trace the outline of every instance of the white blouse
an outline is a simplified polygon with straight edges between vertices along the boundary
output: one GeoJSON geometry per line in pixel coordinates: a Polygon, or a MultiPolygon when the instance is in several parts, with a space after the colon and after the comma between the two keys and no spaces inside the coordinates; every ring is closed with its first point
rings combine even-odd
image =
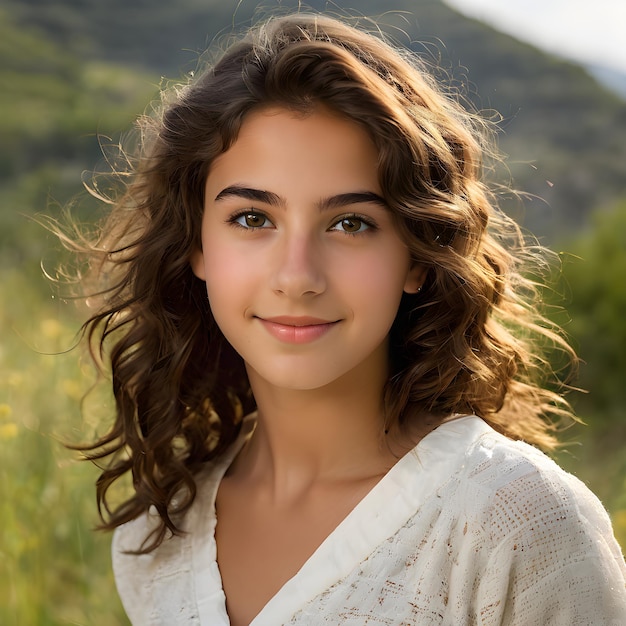
{"type": "MultiPolygon", "coordinates": [[[[343,625],[362,626],[439,625],[626,626],[626,566],[603,506],[584,485],[535,448],[500,435],[479,418],[470,416],[443,424],[419,442],[382,479],[325,540],[291,580],[286,583],[253,620],[250,626],[309,625],[343,625]]],[[[133,556],[122,552],[139,548],[157,518],[150,512],[116,529],[113,542],[113,566],[119,593],[132,625],[227,626],[229,622],[216,555],[215,528],[215,499],[220,480],[254,424],[247,419],[241,436],[227,456],[198,476],[198,497],[181,525],[187,533],[169,538],[148,555],[133,556]]]]}

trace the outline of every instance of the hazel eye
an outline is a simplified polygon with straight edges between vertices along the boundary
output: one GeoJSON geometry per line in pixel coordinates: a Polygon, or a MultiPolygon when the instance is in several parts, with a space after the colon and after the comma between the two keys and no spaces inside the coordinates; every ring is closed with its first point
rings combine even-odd
{"type": "Polygon", "coordinates": [[[372,226],[362,219],[356,216],[347,216],[338,221],[331,229],[349,234],[358,234],[363,232],[369,230],[372,226]]]}
{"type": "Polygon", "coordinates": [[[246,211],[248,212],[240,213],[232,218],[232,222],[242,227],[250,229],[258,229],[271,227],[271,223],[267,217],[264,214],[252,211],[246,211]]]}

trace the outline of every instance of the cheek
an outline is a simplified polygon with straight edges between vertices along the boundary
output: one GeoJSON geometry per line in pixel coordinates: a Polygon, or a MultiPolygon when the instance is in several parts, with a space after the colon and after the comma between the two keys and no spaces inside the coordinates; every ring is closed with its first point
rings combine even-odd
{"type": "Polygon", "coordinates": [[[226,246],[220,246],[219,242],[214,243],[206,242],[204,260],[207,291],[211,306],[215,313],[231,310],[245,294],[259,279],[254,273],[258,266],[248,260],[245,255],[239,254],[230,247],[226,246]]]}
{"type": "Polygon", "coordinates": [[[381,254],[363,257],[351,267],[349,277],[342,281],[346,285],[352,285],[353,289],[360,291],[366,297],[371,297],[375,306],[379,304],[384,306],[386,302],[399,300],[402,294],[409,269],[409,256],[398,255],[396,250],[381,254]]]}

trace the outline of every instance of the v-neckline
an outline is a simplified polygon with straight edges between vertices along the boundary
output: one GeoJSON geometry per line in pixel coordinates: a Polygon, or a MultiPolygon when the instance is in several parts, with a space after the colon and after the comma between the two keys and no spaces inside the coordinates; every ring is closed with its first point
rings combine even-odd
{"type": "MultiPolygon", "coordinates": [[[[346,576],[379,545],[398,531],[415,513],[418,506],[432,493],[449,480],[463,462],[466,447],[450,441],[441,446],[442,439],[473,440],[478,431],[490,429],[487,424],[475,416],[466,416],[442,424],[424,437],[385,474],[334,529],[304,563],[297,573],[284,584],[251,621],[249,626],[273,626],[286,622],[298,609],[346,576]],[[426,471],[428,480],[423,480],[426,471]]],[[[213,468],[208,489],[202,494],[204,501],[196,513],[202,516],[193,523],[192,554],[200,623],[215,626],[226,626],[230,623],[226,609],[226,599],[219,570],[215,532],[217,522],[215,505],[218,488],[226,471],[254,428],[254,416],[249,416],[244,424],[240,437],[223,460],[213,468]]]]}

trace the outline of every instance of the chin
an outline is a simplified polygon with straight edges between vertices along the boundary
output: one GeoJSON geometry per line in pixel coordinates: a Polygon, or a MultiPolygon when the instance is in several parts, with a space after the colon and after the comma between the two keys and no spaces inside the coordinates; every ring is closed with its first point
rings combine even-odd
{"type": "Polygon", "coordinates": [[[328,387],[343,376],[341,374],[332,372],[327,368],[316,371],[309,365],[293,365],[281,371],[277,368],[272,368],[270,372],[266,366],[258,369],[248,367],[251,382],[255,380],[262,385],[272,387],[278,390],[309,392],[328,387]]]}

